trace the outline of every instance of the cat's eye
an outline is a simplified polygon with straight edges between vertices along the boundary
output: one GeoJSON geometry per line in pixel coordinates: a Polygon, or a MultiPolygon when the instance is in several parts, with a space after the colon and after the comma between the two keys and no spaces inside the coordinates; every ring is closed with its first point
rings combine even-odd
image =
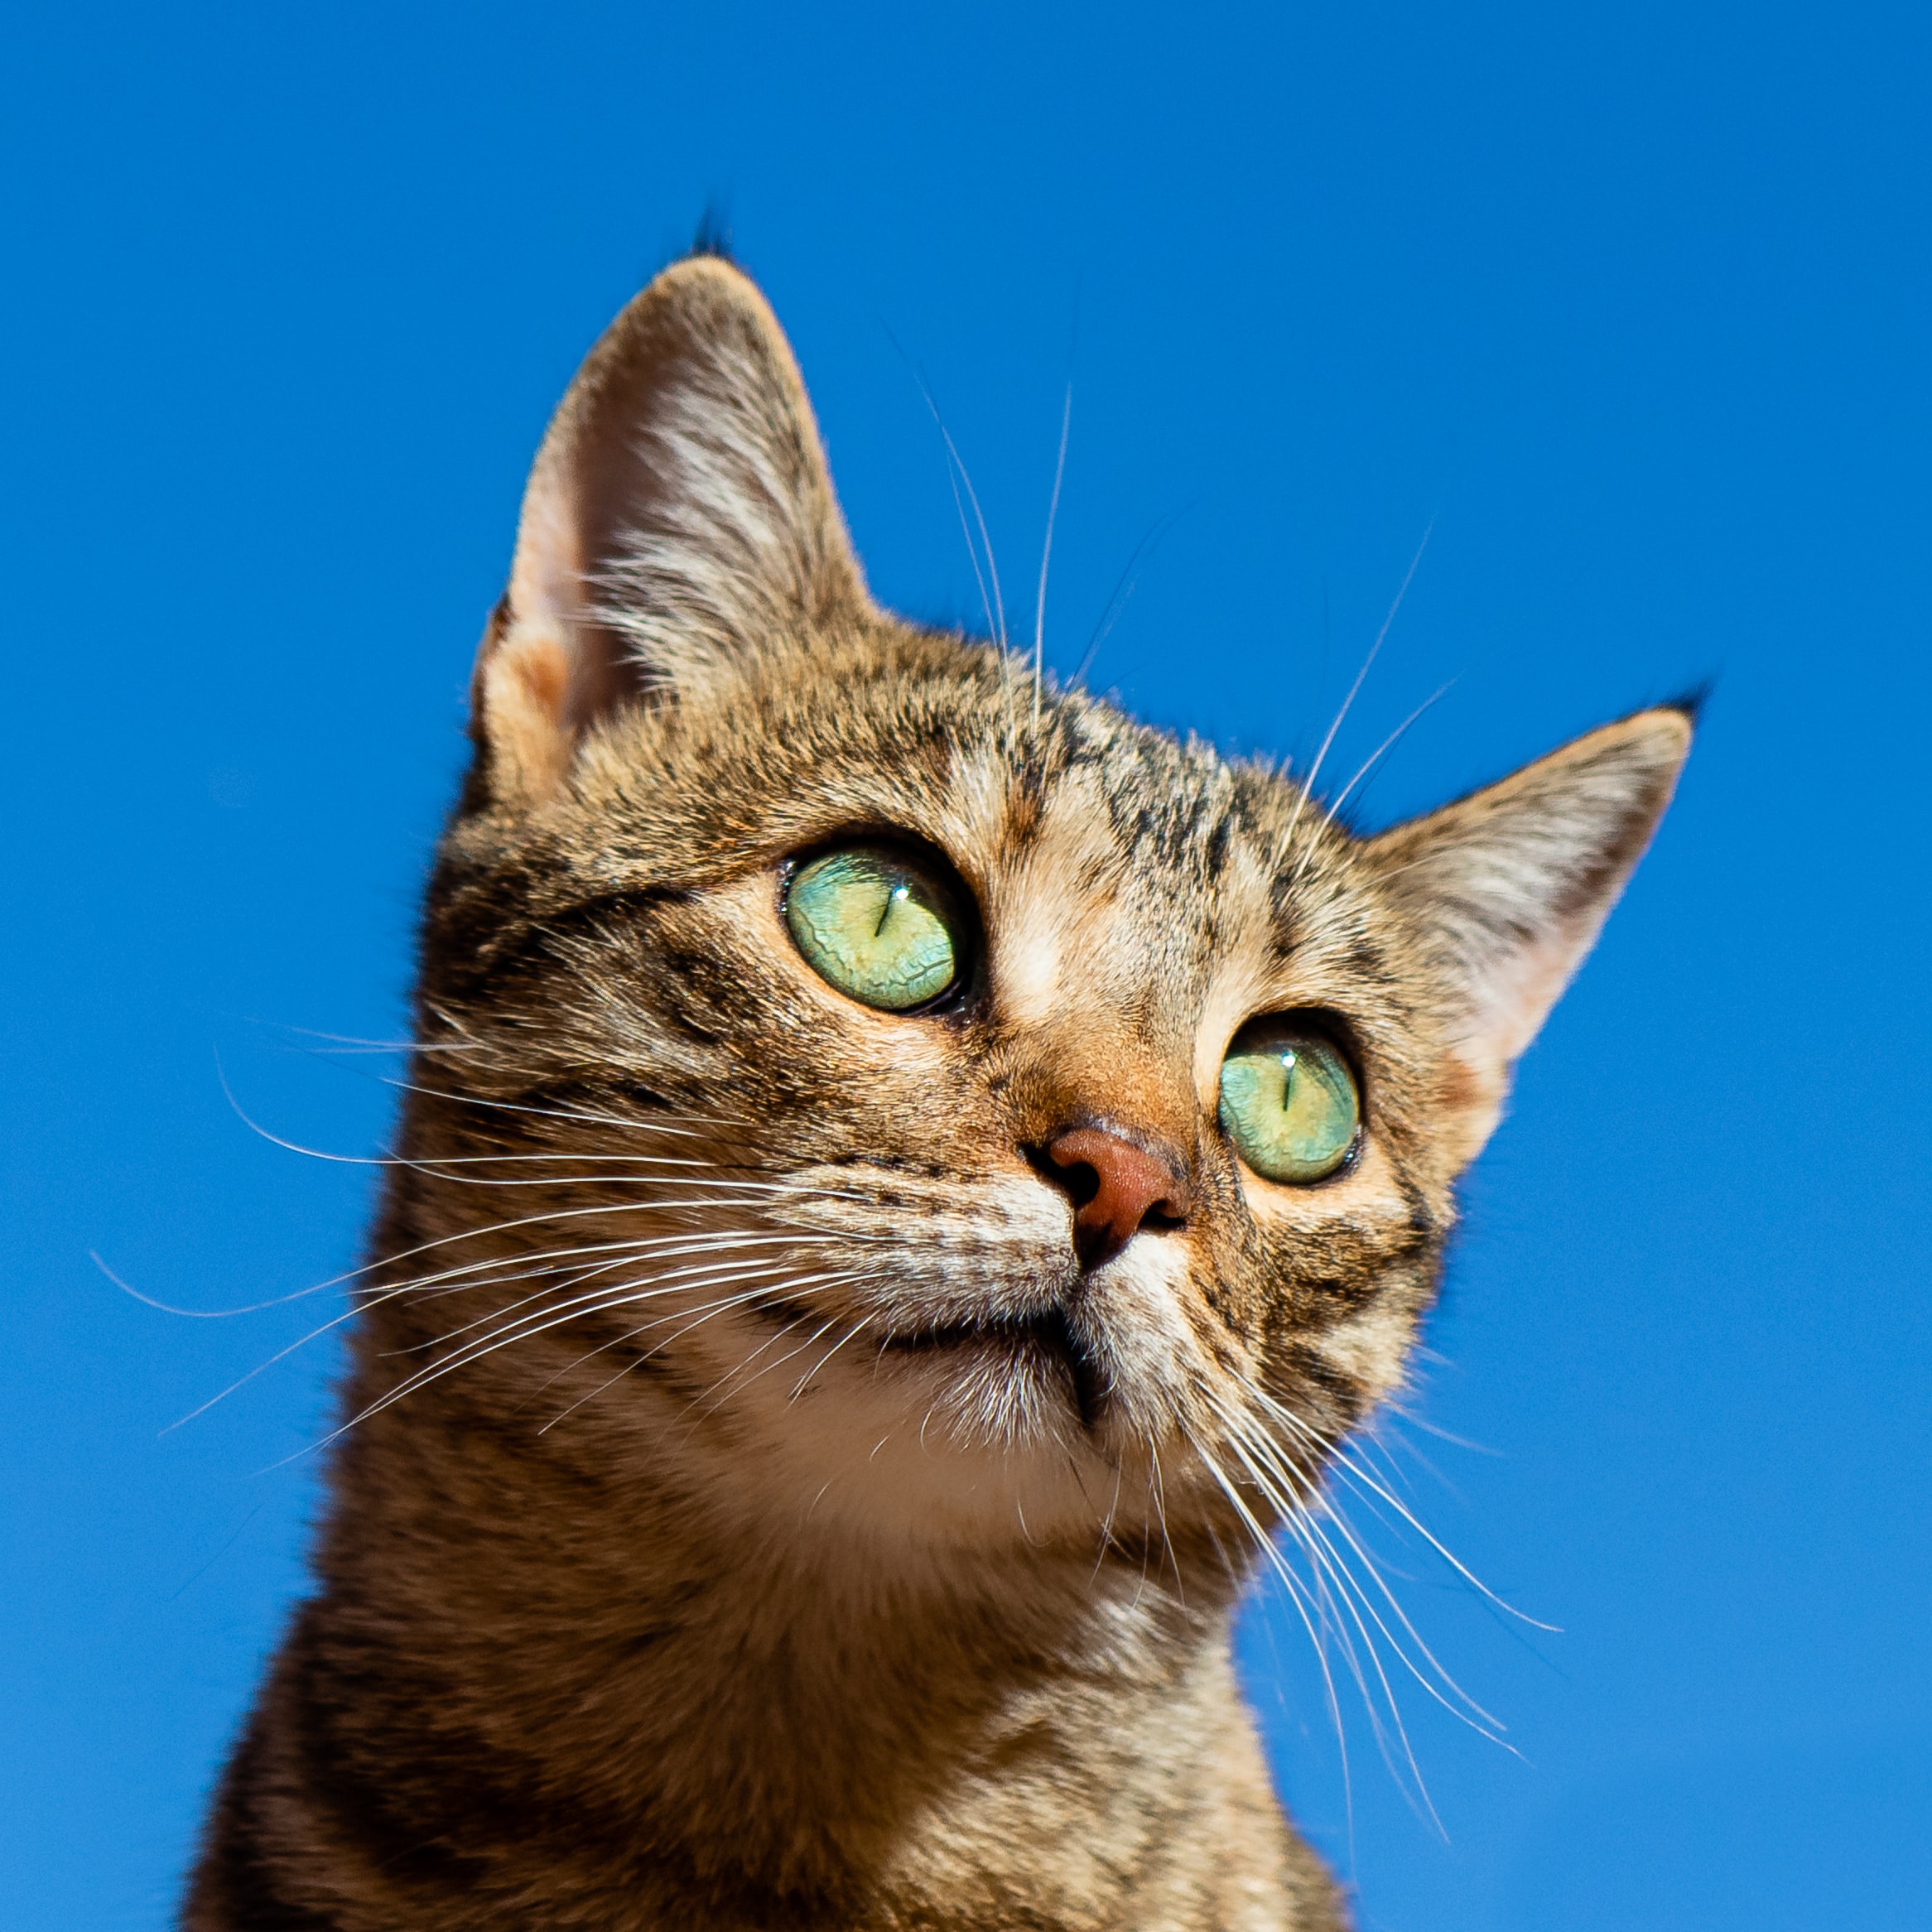
{"type": "Polygon", "coordinates": [[[865,843],[831,850],[798,866],[786,887],[783,910],[790,933],[806,961],[831,985],[865,1005],[890,1012],[905,1012],[929,1006],[959,985],[966,970],[968,929],[956,891],[937,867],[889,845],[865,843]]]}
{"type": "Polygon", "coordinates": [[[1328,1178],[1342,1168],[1357,1146],[1361,1127],[1361,1101],[1354,1073],[1337,1045],[1307,1023],[1291,1017],[1273,1017],[1250,1023],[1231,1043],[1221,1071],[1219,1121],[1249,1168],[1266,1179],[1303,1186],[1328,1178]]]}

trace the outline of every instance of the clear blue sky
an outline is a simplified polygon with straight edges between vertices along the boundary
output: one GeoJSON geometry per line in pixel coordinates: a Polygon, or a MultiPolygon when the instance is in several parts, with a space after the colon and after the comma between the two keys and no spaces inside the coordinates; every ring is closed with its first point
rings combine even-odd
{"type": "Polygon", "coordinates": [[[1412,1549],[1404,1601],[1444,1664],[1509,1729],[1514,1756],[1402,1695],[1447,1843],[1411,1809],[1351,1703],[1348,1785],[1301,1634],[1279,1597],[1250,1617],[1243,1650],[1284,1788],[1383,1932],[1898,1932],[1932,1924],[1926,786],[1932,588],[1932,16],[1924,7],[1686,3],[1183,7],[100,7],[13,10],[0,117],[7,933],[0,1009],[0,1898],[20,1929],[160,1928],[211,1775],[299,1579],[331,1349],[306,1347],[185,1427],[161,1431],[334,1310],[328,1297],[221,1322],[169,1318],[121,1295],[87,1255],[160,1301],[215,1309],[291,1294],[356,1258],[368,1173],[280,1150],[229,1104],[289,1139],[366,1154],[388,1119],[380,1062],[318,1052],[311,1033],[390,1038],[401,1025],[414,895],[456,772],[469,656],[504,574],[522,477],[550,407],[601,324],[715,201],[795,339],[873,585],[914,614],[976,619],[977,602],[916,364],[972,470],[1014,601],[1029,608],[1066,381],[1074,404],[1045,650],[1070,672],[1138,543],[1161,530],[1091,676],[1144,714],[1236,748],[1305,754],[1320,738],[1427,529],[1414,584],[1332,756],[1347,774],[1421,699],[1450,684],[1361,797],[1376,824],[1490,777],[1591,723],[1716,675],[1707,728],[1671,817],[1594,959],[1524,1065],[1514,1114],[1477,1170],[1424,1385],[1394,1454],[1424,1519],[1488,1582],[1561,1636],[1515,1627],[1412,1549]]]}

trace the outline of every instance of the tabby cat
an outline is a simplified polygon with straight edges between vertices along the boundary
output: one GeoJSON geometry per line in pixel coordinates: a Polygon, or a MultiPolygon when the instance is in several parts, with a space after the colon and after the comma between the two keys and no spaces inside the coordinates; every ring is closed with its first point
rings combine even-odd
{"type": "Polygon", "coordinates": [[[664,272],[613,323],[567,392],[533,466],[509,578],[474,672],[474,763],[429,886],[408,1096],[356,1318],[315,1574],[219,1787],[184,1914],[189,1932],[644,1932],[645,1928],[1323,1928],[1347,1923],[1337,1884],[1283,1819],[1230,1661],[1230,1623],[1265,1540],[1308,1501],[1342,1438],[1395,1389],[1436,1284],[1458,1176],[1497,1122],[1510,1068],[1585,953],[1665,810],[1690,736],[1681,707],[1629,716],[1428,817],[1357,839],[1283,773],[1172,740],[973,638],[903,622],[869,599],[793,356],[761,295],[725,260],[694,257],[664,272]]]}

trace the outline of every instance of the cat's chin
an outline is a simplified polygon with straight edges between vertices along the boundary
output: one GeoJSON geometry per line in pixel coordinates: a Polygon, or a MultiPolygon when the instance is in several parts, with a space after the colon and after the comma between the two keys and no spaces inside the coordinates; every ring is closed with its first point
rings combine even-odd
{"type": "Polygon", "coordinates": [[[1101,1361],[1062,1308],[1030,1317],[960,1323],[892,1334],[882,1344],[882,1355],[926,1358],[939,1375],[1008,1376],[1042,1385],[1046,1392],[1060,1397],[1086,1429],[1100,1424],[1110,1391],[1101,1361]]]}

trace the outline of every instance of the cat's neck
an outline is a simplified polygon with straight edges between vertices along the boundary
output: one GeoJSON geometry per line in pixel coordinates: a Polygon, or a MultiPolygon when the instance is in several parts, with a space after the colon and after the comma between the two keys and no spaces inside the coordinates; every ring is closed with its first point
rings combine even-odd
{"type": "Polygon", "coordinates": [[[994,1561],[855,1535],[836,1523],[761,1515],[752,1466],[735,1506],[610,1475],[594,1433],[538,1434],[446,1400],[410,1400],[351,1431],[339,1459],[336,1510],[320,1555],[325,1595],[311,1613],[320,1669],[358,1686],[341,1722],[387,1756],[460,1766],[449,1815],[412,1826],[460,1835],[466,1818],[519,1817],[540,1833],[560,1805],[571,1834],[601,1819],[614,1843],[653,1843],[716,1881],[840,1897],[905,1855],[922,1820],[953,1838],[1009,1813],[1013,1792],[1075,1763],[1101,1811],[1138,1783],[1187,1781],[1188,1736],[1206,1750],[1240,1717],[1226,1658],[1232,1580],[1206,1552],[1143,1551],[1015,1544],[994,1561]]]}

